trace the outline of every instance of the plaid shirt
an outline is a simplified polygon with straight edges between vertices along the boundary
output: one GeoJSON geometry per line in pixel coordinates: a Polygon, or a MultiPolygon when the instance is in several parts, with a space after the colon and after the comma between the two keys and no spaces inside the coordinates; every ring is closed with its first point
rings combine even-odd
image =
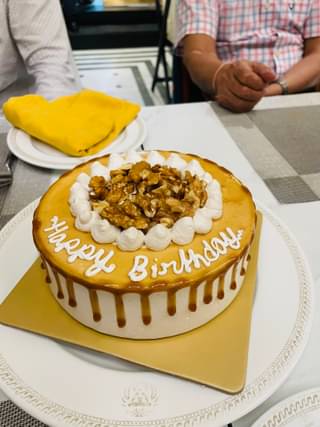
{"type": "Polygon", "coordinates": [[[178,0],[177,21],[177,45],[188,34],[207,34],[215,39],[219,58],[224,61],[243,59],[264,63],[273,69],[279,76],[284,73],[303,57],[304,39],[320,36],[320,0],[191,0],[178,0]]]}

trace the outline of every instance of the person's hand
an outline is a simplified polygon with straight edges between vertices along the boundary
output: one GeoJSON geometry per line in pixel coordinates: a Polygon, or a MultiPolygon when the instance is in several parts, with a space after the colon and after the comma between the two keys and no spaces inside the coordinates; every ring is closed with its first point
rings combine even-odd
{"type": "Polygon", "coordinates": [[[277,83],[272,83],[267,87],[266,87],[265,91],[264,96],[268,97],[269,96],[277,96],[282,94],[282,90],[281,86],[277,83]]]}
{"type": "Polygon", "coordinates": [[[224,107],[234,112],[249,112],[260,100],[264,96],[266,87],[276,79],[276,75],[270,68],[263,64],[257,62],[243,61],[238,61],[225,64],[217,73],[215,81],[215,100],[224,107]]]}

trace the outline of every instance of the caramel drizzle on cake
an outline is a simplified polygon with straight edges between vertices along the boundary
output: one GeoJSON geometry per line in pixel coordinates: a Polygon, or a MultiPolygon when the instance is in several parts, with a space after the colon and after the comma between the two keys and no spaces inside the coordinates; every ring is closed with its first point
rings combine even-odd
{"type": "Polygon", "coordinates": [[[55,277],[55,280],[57,284],[57,296],[59,299],[63,299],[64,297],[64,295],[62,289],[60,278],[58,272],[55,270],[53,270],[53,273],[55,277]]]}
{"type": "Polygon", "coordinates": [[[140,296],[141,300],[141,304],[142,318],[143,322],[145,325],[149,325],[150,324],[152,319],[151,312],[149,295],[148,294],[144,294],[140,296]]]}
{"type": "Polygon", "coordinates": [[[41,260],[41,268],[45,270],[46,272],[46,277],[45,279],[46,283],[50,283],[51,281],[49,274],[49,272],[45,261],[43,256],[42,255],[40,256],[41,260]]]}
{"type": "Polygon", "coordinates": [[[72,280],[68,277],[66,280],[66,283],[68,294],[69,299],[68,300],[70,306],[72,307],[76,307],[77,305],[76,299],[75,298],[74,285],[72,280]]]}
{"type": "Polygon", "coordinates": [[[189,296],[189,302],[188,306],[190,311],[193,312],[195,312],[197,309],[197,295],[198,283],[196,286],[194,285],[190,287],[189,296]]]}
{"type": "Polygon", "coordinates": [[[176,290],[169,290],[167,293],[167,311],[170,316],[171,316],[175,315],[176,311],[176,290]]]}
{"type": "MultiPolygon", "coordinates": [[[[231,268],[231,273],[230,290],[237,290],[237,285],[236,278],[237,270],[240,264],[241,271],[245,270],[252,256],[248,254],[250,247],[247,247],[240,261],[228,268],[218,276],[214,277],[209,277],[203,281],[187,286],[189,287],[188,310],[194,313],[198,308],[198,291],[200,286],[203,285],[203,298],[202,303],[209,304],[214,301],[214,297],[213,293],[214,283],[217,279],[218,283],[215,298],[220,300],[224,299],[225,295],[224,289],[225,285],[226,277],[231,268]]],[[[126,292],[122,292],[118,290],[113,291],[114,299],[117,324],[120,329],[126,326],[126,320],[125,307],[123,297],[126,292]]],[[[149,325],[152,321],[152,313],[150,297],[155,290],[149,291],[140,295],[141,319],[144,325],[149,325]]],[[[101,321],[102,317],[97,289],[88,289],[89,296],[92,312],[92,317],[95,322],[101,321]]],[[[50,277],[48,265],[55,278],[57,285],[57,295],[59,299],[63,299],[64,295],[59,272],[42,257],[42,267],[46,272],[46,277],[50,277]]],[[[69,276],[65,281],[65,285],[68,296],[68,305],[73,308],[77,306],[76,296],[74,286],[75,282],[69,276]]],[[[167,292],[167,311],[170,316],[176,315],[176,294],[179,289],[169,289],[167,292]]],[[[108,288],[105,292],[111,292],[108,288]]],[[[76,284],[81,286],[81,283],[76,284]]]]}
{"type": "Polygon", "coordinates": [[[245,252],[241,262],[241,266],[240,275],[243,276],[245,275],[246,271],[245,267],[245,263],[247,258],[248,252],[248,248],[245,252]]]}
{"type": "Polygon", "coordinates": [[[204,290],[204,294],[203,301],[205,304],[209,304],[212,300],[213,298],[212,294],[213,290],[213,281],[210,281],[208,280],[205,286],[204,290]]]}
{"type": "Polygon", "coordinates": [[[232,269],[232,274],[230,288],[234,290],[237,288],[236,278],[237,266],[238,268],[238,263],[234,264],[234,265],[232,269]]]}
{"type": "Polygon", "coordinates": [[[117,319],[117,323],[120,328],[124,327],[126,324],[126,319],[124,307],[123,299],[121,294],[117,293],[113,296],[115,296],[115,302],[117,319]]]}
{"type": "Polygon", "coordinates": [[[222,299],[224,298],[224,291],[225,279],[225,275],[221,275],[219,278],[218,290],[217,294],[217,298],[221,300],[222,299]]]}
{"type": "Polygon", "coordinates": [[[90,289],[89,292],[90,299],[92,310],[93,316],[93,320],[96,322],[100,321],[102,316],[101,317],[101,312],[98,298],[97,291],[92,289],[90,289]]]}

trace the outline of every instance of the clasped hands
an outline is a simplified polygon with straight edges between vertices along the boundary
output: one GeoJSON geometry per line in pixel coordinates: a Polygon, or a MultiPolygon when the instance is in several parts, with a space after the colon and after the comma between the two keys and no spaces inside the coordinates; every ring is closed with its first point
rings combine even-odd
{"type": "Polygon", "coordinates": [[[214,80],[215,100],[224,107],[234,112],[249,112],[262,98],[268,94],[268,86],[276,80],[276,75],[270,68],[263,64],[256,62],[242,60],[224,64],[218,71],[214,80]]]}

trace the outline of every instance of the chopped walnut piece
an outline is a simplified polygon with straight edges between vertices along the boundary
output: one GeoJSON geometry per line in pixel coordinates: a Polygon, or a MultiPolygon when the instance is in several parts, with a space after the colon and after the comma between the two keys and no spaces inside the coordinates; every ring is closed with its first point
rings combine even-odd
{"type": "Polygon", "coordinates": [[[129,171],[129,173],[128,177],[130,181],[137,182],[141,181],[150,173],[151,169],[151,168],[150,164],[144,161],[141,161],[133,165],[129,171]]]}
{"type": "Polygon", "coordinates": [[[175,222],[173,218],[169,217],[162,217],[159,222],[169,228],[173,226],[174,222],[175,222]]]}
{"type": "Polygon", "coordinates": [[[93,209],[99,212],[101,216],[120,229],[126,229],[133,226],[140,230],[146,232],[153,226],[160,223],[170,228],[180,218],[186,216],[194,216],[196,209],[205,205],[207,198],[206,183],[196,176],[187,171],[183,174],[177,169],[157,164],[152,166],[144,160],[132,165],[126,165],[110,172],[110,180],[106,181],[103,177],[93,177],[90,181],[90,201],[93,209]]]}
{"type": "Polygon", "coordinates": [[[152,172],[148,174],[147,179],[147,184],[150,185],[157,185],[159,183],[160,177],[157,173],[152,172]]]}
{"type": "Polygon", "coordinates": [[[139,218],[141,215],[141,210],[132,202],[128,200],[125,200],[121,206],[121,209],[124,213],[133,218],[139,218]]]}
{"type": "Polygon", "coordinates": [[[89,185],[92,189],[92,194],[91,192],[90,197],[93,196],[92,199],[103,200],[105,199],[106,193],[106,181],[104,177],[100,176],[94,176],[96,177],[92,177],[89,183],[89,185]]]}
{"type": "Polygon", "coordinates": [[[141,217],[134,220],[133,226],[137,228],[138,229],[145,230],[149,229],[149,226],[150,222],[146,219],[141,217]]]}

